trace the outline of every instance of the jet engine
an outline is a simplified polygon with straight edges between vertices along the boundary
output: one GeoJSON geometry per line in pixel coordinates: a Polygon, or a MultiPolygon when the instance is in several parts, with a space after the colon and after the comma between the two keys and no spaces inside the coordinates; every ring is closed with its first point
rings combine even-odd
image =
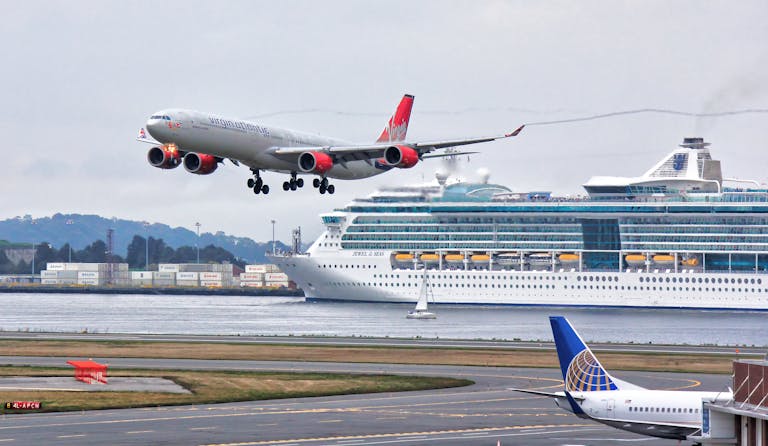
{"type": "Polygon", "coordinates": [[[216,157],[207,154],[187,153],[183,160],[185,169],[189,172],[200,175],[205,175],[213,173],[218,168],[218,161],[216,157]]]}
{"type": "Polygon", "coordinates": [[[333,160],[330,155],[322,152],[305,152],[300,155],[298,162],[299,167],[303,172],[312,173],[323,175],[333,167],[333,160]]]}
{"type": "Polygon", "coordinates": [[[149,150],[147,156],[148,162],[154,167],[165,169],[173,169],[177,167],[181,164],[182,157],[177,147],[171,144],[154,147],[149,150]]]}
{"type": "Polygon", "coordinates": [[[416,165],[419,160],[419,155],[417,151],[407,146],[391,146],[386,149],[384,153],[384,160],[391,166],[402,168],[410,168],[416,165]]]}

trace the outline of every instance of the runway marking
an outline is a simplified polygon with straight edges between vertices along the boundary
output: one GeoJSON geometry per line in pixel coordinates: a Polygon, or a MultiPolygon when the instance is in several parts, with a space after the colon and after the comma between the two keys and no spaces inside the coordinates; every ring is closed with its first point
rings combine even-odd
{"type": "Polygon", "coordinates": [[[214,426],[215,427],[201,427],[189,428],[189,430],[194,431],[210,430],[214,430],[218,428],[214,426]]]}
{"type": "Polygon", "coordinates": [[[342,422],[345,420],[337,419],[335,420],[321,420],[317,422],[319,423],[337,423],[342,422]]]}
{"type": "Polygon", "coordinates": [[[136,434],[149,433],[153,433],[156,431],[152,430],[144,430],[142,431],[128,431],[124,433],[127,434],[136,434]]]}
{"type": "Polygon", "coordinates": [[[379,420],[394,420],[401,419],[405,419],[408,417],[402,416],[398,416],[396,417],[378,417],[374,419],[379,420]]]}
{"type": "Polygon", "coordinates": [[[278,423],[261,423],[256,425],[257,427],[274,426],[278,425],[278,423]]]}
{"type": "MultiPolygon", "coordinates": [[[[368,434],[328,437],[276,440],[264,440],[251,442],[221,443],[208,444],[203,446],[251,446],[275,444],[298,443],[329,441],[335,441],[357,439],[382,439],[395,437],[400,440],[415,440],[418,435],[422,440],[429,436],[452,434],[463,434],[475,432],[479,434],[486,433],[496,433],[509,430],[518,431],[535,428],[542,428],[593,427],[595,424],[571,424],[567,425],[544,425],[522,426],[491,427],[449,430],[403,433],[375,434],[368,434]]],[[[527,435],[531,433],[520,432],[518,435],[527,435]]]]}
{"type": "Polygon", "coordinates": [[[87,435],[85,434],[74,434],[72,435],[64,435],[58,436],[56,437],[60,439],[69,438],[84,437],[87,435]]]}
{"type": "Polygon", "coordinates": [[[10,442],[15,441],[15,439],[0,439],[0,442],[10,442]]]}

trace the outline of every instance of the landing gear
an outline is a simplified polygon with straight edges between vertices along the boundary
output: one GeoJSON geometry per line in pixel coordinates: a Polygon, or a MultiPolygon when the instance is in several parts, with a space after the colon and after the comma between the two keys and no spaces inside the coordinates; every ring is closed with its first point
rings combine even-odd
{"type": "Polygon", "coordinates": [[[290,190],[293,191],[297,190],[297,188],[302,188],[304,185],[304,181],[301,177],[297,179],[297,172],[291,172],[291,176],[290,180],[283,183],[283,190],[286,191],[290,190]]]}
{"type": "Polygon", "coordinates": [[[323,178],[322,180],[315,178],[313,181],[313,186],[319,189],[320,194],[324,194],[327,192],[332,195],[335,191],[335,188],[333,184],[328,184],[327,178],[323,178]]]}
{"type": "Polygon", "coordinates": [[[260,194],[258,193],[268,194],[270,189],[268,185],[264,184],[262,179],[260,177],[258,169],[251,169],[255,177],[248,179],[247,184],[248,188],[253,190],[254,194],[260,194]]]}

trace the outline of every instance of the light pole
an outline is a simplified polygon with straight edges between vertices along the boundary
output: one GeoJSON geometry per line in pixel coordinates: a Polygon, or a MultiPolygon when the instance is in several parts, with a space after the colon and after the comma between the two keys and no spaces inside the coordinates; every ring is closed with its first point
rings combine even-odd
{"type": "Polygon", "coordinates": [[[145,221],[144,220],[143,225],[145,229],[145,270],[149,271],[148,265],[149,255],[149,238],[148,231],[149,223],[145,221]]]}
{"type": "MultiPolygon", "coordinates": [[[[32,272],[31,270],[32,276],[34,276],[35,272],[35,244],[36,243],[32,242],[32,272]]],[[[32,280],[34,281],[34,277],[32,280]]]]}
{"type": "Polygon", "coordinates": [[[200,262],[199,244],[200,236],[200,232],[199,234],[201,224],[197,221],[195,224],[197,231],[197,239],[196,243],[197,257],[197,264],[201,263],[200,262]]]}
{"type": "Polygon", "coordinates": [[[272,219],[271,221],[272,227],[272,246],[273,250],[272,251],[273,256],[274,256],[276,251],[275,244],[275,226],[276,220],[272,219]]]}
{"type": "MultiPolygon", "coordinates": [[[[68,256],[68,263],[72,263],[72,253],[71,242],[68,242],[69,253],[68,256]]],[[[71,219],[69,219],[64,223],[67,225],[71,225],[75,222],[71,219]]]]}

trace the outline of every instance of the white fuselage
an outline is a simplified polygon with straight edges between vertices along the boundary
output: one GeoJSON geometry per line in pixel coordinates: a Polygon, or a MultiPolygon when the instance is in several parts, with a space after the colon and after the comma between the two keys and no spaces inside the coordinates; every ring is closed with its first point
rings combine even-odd
{"type": "MultiPolygon", "coordinates": [[[[164,144],[175,143],[181,151],[213,155],[217,157],[237,160],[254,169],[303,173],[299,168],[295,157],[285,157],[274,154],[277,148],[300,147],[315,148],[336,145],[350,145],[345,141],[256,123],[239,119],[234,119],[197,111],[180,109],[170,109],[155,113],[157,115],[170,116],[172,120],[149,119],[146,124],[147,130],[153,138],[164,144]]],[[[324,176],[349,180],[369,177],[385,172],[388,168],[378,165],[375,161],[363,160],[356,160],[334,165],[324,176]]]]}
{"type": "MultiPolygon", "coordinates": [[[[733,395],[729,392],[709,392],[644,390],[623,390],[580,392],[571,392],[572,397],[578,401],[584,416],[607,425],[639,434],[672,439],[681,439],[701,429],[702,421],[702,401],[729,401],[733,395]]],[[[557,398],[558,406],[568,411],[573,411],[564,398],[557,398]]]]}

